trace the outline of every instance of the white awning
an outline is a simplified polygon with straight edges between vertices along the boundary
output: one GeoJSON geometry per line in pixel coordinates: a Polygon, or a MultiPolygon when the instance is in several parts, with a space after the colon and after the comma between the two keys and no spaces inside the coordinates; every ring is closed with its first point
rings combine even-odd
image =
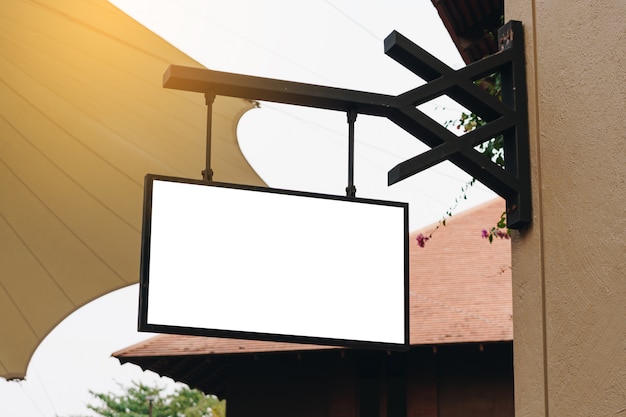
{"type": "MultiPolygon", "coordinates": [[[[106,293],[138,281],[139,271],[143,185],[144,174],[151,173],[199,179],[205,164],[206,108],[202,94],[181,92],[162,88],[162,75],[170,64],[201,66],[104,0],[4,0],[0,13],[0,377],[24,378],[29,359],[40,342],[61,320],[82,305],[106,293]]],[[[242,114],[254,105],[243,100],[217,97],[213,112],[213,180],[246,184],[265,185],[242,155],[236,139],[236,125],[242,114]]]]}

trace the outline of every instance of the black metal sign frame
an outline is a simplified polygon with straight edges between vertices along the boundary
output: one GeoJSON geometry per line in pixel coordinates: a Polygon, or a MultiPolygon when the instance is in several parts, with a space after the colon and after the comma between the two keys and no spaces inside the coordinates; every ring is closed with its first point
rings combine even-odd
{"type": "Polygon", "coordinates": [[[145,176],[138,326],[139,331],[401,351],[409,350],[409,251],[407,203],[188,179],[149,174],[145,176]],[[327,218],[338,213],[343,227],[330,227],[327,218]],[[358,230],[382,239],[353,239],[358,230]],[[315,216],[299,211],[298,207],[315,207],[315,216]],[[281,225],[286,218],[303,219],[296,228],[288,221],[281,225]],[[345,242],[327,258],[334,241],[345,242]],[[359,267],[354,263],[360,255],[367,260],[359,267]],[[251,238],[258,240],[257,244],[246,244],[251,238]],[[379,233],[369,228],[374,222],[379,233]],[[207,240],[220,243],[211,246],[207,240]],[[197,220],[212,217],[208,222],[197,220]],[[201,197],[190,201],[189,196],[201,197]],[[208,209],[213,216],[206,216],[208,209]]]}
{"type": "MultiPolygon", "coordinates": [[[[443,161],[449,160],[505,199],[507,203],[507,227],[519,230],[531,222],[529,141],[523,31],[521,22],[511,21],[499,29],[499,52],[458,70],[454,70],[397,32],[392,32],[385,40],[385,53],[402,65],[425,80],[426,84],[396,96],[250,76],[172,65],[164,75],[163,87],[205,93],[209,107],[207,129],[207,164],[204,180],[211,180],[210,153],[210,103],[215,95],[220,95],[347,112],[353,142],[353,124],[357,114],[365,114],[387,118],[430,147],[428,151],[399,164],[388,172],[389,185],[403,180],[443,161]],[[445,94],[478,115],[486,124],[460,137],[454,134],[417,109],[419,105],[445,94]],[[473,148],[499,135],[503,135],[506,164],[503,168],[473,148]],[[476,85],[475,81],[497,72],[502,76],[502,102],[476,85]]],[[[354,195],[354,185],[350,181],[347,195],[354,195]]],[[[353,159],[351,155],[349,170],[351,174],[353,159]]]]}

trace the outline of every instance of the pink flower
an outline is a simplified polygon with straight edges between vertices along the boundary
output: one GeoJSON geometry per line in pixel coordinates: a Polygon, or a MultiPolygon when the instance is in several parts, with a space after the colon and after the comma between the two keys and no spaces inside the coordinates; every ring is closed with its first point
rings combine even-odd
{"type": "Polygon", "coordinates": [[[496,234],[499,238],[504,239],[508,239],[510,238],[509,234],[499,229],[496,232],[496,234]]]}
{"type": "Polygon", "coordinates": [[[429,237],[424,236],[421,232],[416,238],[417,243],[419,247],[423,248],[425,246],[425,242],[429,240],[429,237]]]}
{"type": "Polygon", "coordinates": [[[482,238],[488,238],[489,234],[489,233],[486,229],[482,229],[482,238]]]}

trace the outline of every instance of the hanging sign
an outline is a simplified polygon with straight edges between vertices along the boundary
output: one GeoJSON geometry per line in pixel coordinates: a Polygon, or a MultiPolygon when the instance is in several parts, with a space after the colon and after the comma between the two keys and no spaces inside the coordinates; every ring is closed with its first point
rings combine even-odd
{"type": "Polygon", "coordinates": [[[392,349],[408,349],[408,205],[403,203],[243,186],[150,175],[146,176],[143,231],[139,331],[198,335],[392,349]]]}

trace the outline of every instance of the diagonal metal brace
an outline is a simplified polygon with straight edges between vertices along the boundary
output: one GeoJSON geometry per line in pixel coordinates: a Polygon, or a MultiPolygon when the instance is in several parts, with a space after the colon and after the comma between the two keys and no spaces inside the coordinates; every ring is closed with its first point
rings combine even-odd
{"type": "Polygon", "coordinates": [[[431,150],[399,164],[388,172],[388,183],[392,184],[416,174],[444,160],[449,160],[507,200],[507,227],[515,229],[520,229],[531,222],[530,175],[526,79],[524,55],[523,32],[521,22],[512,21],[499,30],[500,52],[455,71],[398,33],[392,33],[385,41],[386,53],[429,83],[397,97],[404,100],[403,106],[389,118],[430,146],[431,150]],[[457,137],[438,124],[425,123],[423,115],[414,107],[442,94],[446,94],[475,113],[488,123],[461,137],[457,137]],[[506,165],[504,170],[473,147],[499,135],[504,135],[504,150],[506,165]],[[474,81],[496,72],[501,72],[502,88],[502,103],[476,85],[474,81]]]}
{"type": "Polygon", "coordinates": [[[340,111],[356,115],[360,113],[387,118],[433,149],[399,164],[388,172],[388,181],[390,185],[416,174],[445,160],[449,160],[507,200],[507,227],[518,230],[531,222],[530,176],[526,82],[522,23],[513,20],[499,30],[500,52],[458,70],[454,70],[394,30],[385,40],[385,53],[399,63],[425,80],[426,84],[396,96],[257,77],[172,65],[164,75],[164,87],[219,95],[274,102],[340,111]],[[447,95],[475,113],[488,123],[459,138],[416,108],[417,106],[441,95],[447,95]],[[477,145],[503,134],[506,167],[502,168],[473,148],[477,145]],[[473,81],[500,71],[502,82],[502,101],[498,100],[476,85],[473,81]]]}

